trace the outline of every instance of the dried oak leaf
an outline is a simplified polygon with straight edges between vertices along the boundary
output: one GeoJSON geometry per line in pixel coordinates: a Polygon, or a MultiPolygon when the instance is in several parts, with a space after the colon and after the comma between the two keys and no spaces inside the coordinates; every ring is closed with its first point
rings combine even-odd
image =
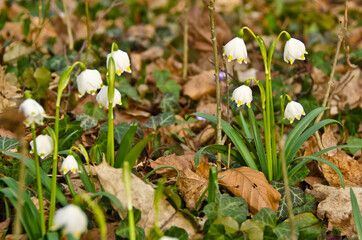
{"type": "Polygon", "coordinates": [[[189,77],[187,82],[183,87],[183,94],[188,96],[192,99],[194,100],[198,100],[203,96],[207,94],[214,93],[216,88],[216,86],[214,80],[214,75],[215,71],[213,70],[209,70],[201,73],[197,75],[189,77]]]}
{"type": "MultiPolygon", "coordinates": [[[[132,173],[131,177],[132,191],[132,202],[133,206],[141,211],[141,220],[136,224],[140,227],[144,229],[146,235],[148,235],[150,231],[155,225],[155,209],[153,205],[153,202],[155,191],[152,187],[144,182],[132,173]]],[[[121,202],[125,212],[127,211],[127,198],[125,189],[122,178],[123,170],[111,167],[104,161],[98,166],[94,167],[94,168],[99,180],[105,191],[115,195],[121,202]]],[[[164,197],[160,200],[159,207],[159,226],[161,226],[165,229],[175,226],[185,229],[191,240],[196,234],[196,230],[192,224],[179,212],[174,209],[164,197]]]]}
{"type": "MultiPolygon", "coordinates": [[[[174,166],[180,171],[187,169],[189,169],[193,171],[196,171],[196,167],[194,161],[195,154],[196,153],[188,151],[190,152],[185,152],[185,154],[180,156],[178,156],[175,154],[165,156],[161,157],[154,161],[152,159],[150,162],[152,168],[154,169],[163,166],[174,166]]],[[[170,168],[164,168],[156,171],[157,174],[169,177],[172,177],[177,176],[177,172],[174,169],[170,168]]],[[[205,156],[201,156],[200,161],[201,162],[207,162],[205,156]]]]}
{"type": "Polygon", "coordinates": [[[266,207],[270,208],[277,212],[279,201],[281,197],[280,193],[269,184],[263,173],[246,167],[240,167],[242,168],[230,169],[225,171],[218,174],[218,178],[224,177],[218,182],[225,187],[236,196],[244,198],[248,204],[250,208],[251,214],[256,214],[261,208],[266,207]]]}
{"type": "MultiPolygon", "coordinates": [[[[208,186],[208,182],[207,180],[191,170],[187,168],[182,171],[180,171],[180,179],[177,186],[178,190],[180,194],[184,200],[188,209],[194,209],[196,206],[197,202],[205,190],[208,186]]],[[[201,205],[200,203],[199,208],[201,205]]]]}
{"type": "MultiPolygon", "coordinates": [[[[333,226],[341,228],[342,232],[342,235],[347,235],[348,238],[352,238],[357,236],[356,227],[352,215],[352,209],[350,197],[350,190],[337,188],[320,184],[313,184],[313,190],[308,190],[308,192],[315,196],[320,202],[317,208],[317,216],[321,219],[328,218],[328,230],[332,230],[333,226]],[[324,197],[321,199],[317,198],[324,197]]],[[[356,196],[357,200],[359,206],[362,206],[362,188],[358,187],[353,187],[353,190],[356,196]]]]}

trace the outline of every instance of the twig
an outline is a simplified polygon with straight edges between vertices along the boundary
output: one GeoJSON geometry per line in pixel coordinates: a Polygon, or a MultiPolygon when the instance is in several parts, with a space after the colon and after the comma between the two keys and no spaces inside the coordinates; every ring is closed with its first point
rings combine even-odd
{"type": "Polygon", "coordinates": [[[88,42],[88,39],[84,41],[77,55],[77,56],[73,62],[74,63],[78,60],[81,54],[84,50],[84,49],[88,44],[89,41],[90,41],[98,28],[102,19],[110,12],[113,7],[119,6],[123,4],[123,2],[116,2],[116,0],[114,0],[108,8],[106,9],[104,13],[100,15],[91,33],[90,32],[89,40],[88,42]]]}
{"type": "Polygon", "coordinates": [[[65,18],[67,29],[68,36],[69,42],[69,49],[73,51],[74,43],[71,27],[70,23],[69,14],[67,9],[66,2],[65,0],[62,0],[64,11],[65,18]]]}
{"type": "Polygon", "coordinates": [[[183,47],[183,74],[182,76],[184,80],[187,78],[188,62],[188,24],[189,8],[190,0],[186,0],[185,2],[184,17],[184,24],[183,47]]]}
{"type": "MultiPolygon", "coordinates": [[[[329,96],[331,89],[331,87],[334,83],[334,74],[337,62],[341,44],[344,38],[343,31],[343,27],[341,21],[340,24],[338,35],[338,41],[336,49],[336,51],[332,68],[330,75],[330,78],[329,78],[327,90],[323,100],[322,107],[323,107],[327,106],[329,96]]],[[[316,130],[315,135],[317,142],[317,144],[320,150],[324,149],[318,131],[317,132],[316,130]]],[[[323,112],[319,114],[314,123],[315,124],[316,124],[322,119],[323,113],[323,112]]]]}
{"type": "MultiPolygon", "coordinates": [[[[210,0],[209,10],[210,12],[210,19],[211,35],[211,39],[213,44],[213,48],[215,63],[215,72],[216,86],[216,90],[217,110],[216,108],[217,116],[217,144],[221,144],[222,143],[221,120],[221,111],[220,90],[220,83],[219,74],[218,57],[217,44],[215,32],[214,13],[214,4],[215,0],[210,0]]],[[[219,152],[217,155],[217,170],[218,172],[222,169],[220,164],[221,160],[221,155],[219,152]]]]}
{"type": "Polygon", "coordinates": [[[357,68],[358,66],[350,62],[349,47],[347,44],[347,38],[348,20],[348,0],[346,0],[345,5],[344,22],[343,35],[344,33],[344,48],[346,55],[347,64],[352,68],[357,68]]]}

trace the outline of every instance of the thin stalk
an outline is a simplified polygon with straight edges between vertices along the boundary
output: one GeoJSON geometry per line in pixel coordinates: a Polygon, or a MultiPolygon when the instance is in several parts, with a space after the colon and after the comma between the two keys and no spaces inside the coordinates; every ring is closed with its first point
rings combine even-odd
{"type": "Polygon", "coordinates": [[[65,179],[70,191],[70,192],[74,198],[76,195],[77,195],[75,191],[74,187],[70,178],[70,174],[69,172],[65,174],[65,179]]]}
{"type": "MultiPolygon", "coordinates": [[[[227,100],[227,121],[230,125],[231,120],[230,117],[230,102],[229,104],[230,97],[230,93],[229,95],[230,89],[230,85],[228,75],[227,64],[226,60],[226,56],[224,54],[223,57],[223,63],[225,75],[226,88],[227,100]]],[[[224,50],[223,51],[224,53],[224,50]]]]}
{"type": "MultiPolygon", "coordinates": [[[[36,127],[34,121],[31,125],[32,136],[33,142],[33,146],[35,163],[35,167],[37,184],[37,188],[39,204],[40,217],[40,221],[41,231],[42,236],[44,236],[46,231],[45,226],[44,207],[43,198],[42,181],[41,183],[40,167],[39,160],[37,151],[36,134],[36,127]]],[[[21,201],[20,198],[19,201],[21,201]]]]}
{"type": "Polygon", "coordinates": [[[188,22],[189,10],[190,0],[185,0],[184,17],[184,25],[183,44],[183,79],[186,79],[187,77],[188,65],[188,22]]]}
{"type": "MultiPolygon", "coordinates": [[[[19,173],[19,183],[18,194],[17,192],[18,199],[16,209],[16,214],[14,224],[14,228],[13,232],[15,237],[21,236],[20,235],[22,230],[21,223],[21,219],[23,207],[22,201],[24,192],[23,186],[24,186],[26,171],[26,166],[25,164],[27,152],[27,146],[25,145],[25,141],[21,141],[22,144],[21,149],[22,158],[21,159],[19,173]]],[[[19,135],[17,139],[21,140],[19,135]]]]}
{"type": "Polygon", "coordinates": [[[63,8],[64,8],[64,12],[66,23],[67,30],[69,42],[69,49],[73,51],[74,43],[71,27],[69,16],[68,9],[67,11],[66,1],[64,0],[62,0],[63,8]]]}
{"type": "Polygon", "coordinates": [[[49,211],[49,215],[48,228],[51,228],[53,224],[53,221],[55,210],[56,199],[57,177],[58,155],[58,142],[57,142],[59,138],[59,115],[60,107],[58,104],[56,107],[55,122],[54,129],[56,141],[55,143],[54,141],[53,161],[52,168],[51,191],[50,204],[49,211]]]}
{"type": "Polygon", "coordinates": [[[295,234],[295,223],[294,219],[293,208],[290,191],[288,180],[288,175],[287,170],[285,157],[284,150],[284,145],[285,141],[283,137],[282,140],[280,142],[280,153],[283,176],[283,180],[285,189],[285,194],[287,203],[288,215],[289,215],[290,229],[291,230],[290,237],[291,240],[297,240],[297,238],[295,234]]]}
{"type": "Polygon", "coordinates": [[[91,45],[90,38],[90,24],[89,7],[89,0],[85,0],[85,4],[86,18],[87,35],[87,42],[90,44],[87,44],[87,48],[84,60],[86,61],[87,60],[91,45]]]}
{"type": "MultiPolygon", "coordinates": [[[[216,96],[217,106],[216,110],[217,114],[217,144],[222,144],[222,137],[221,116],[221,110],[220,89],[219,69],[218,58],[217,44],[215,32],[214,13],[214,4],[215,0],[210,0],[209,10],[210,12],[210,17],[211,35],[211,39],[213,44],[214,60],[215,71],[216,87],[216,96]]],[[[217,171],[218,173],[221,169],[221,155],[219,152],[217,155],[217,171]]]]}
{"type": "Polygon", "coordinates": [[[128,161],[125,161],[124,163],[123,174],[123,179],[126,193],[127,199],[128,218],[129,228],[129,238],[130,240],[134,240],[136,239],[135,230],[135,226],[133,208],[132,201],[131,182],[131,169],[130,169],[128,161]]]}
{"type": "MultiPolygon", "coordinates": [[[[113,121],[114,123],[113,110],[114,93],[115,71],[115,65],[112,55],[109,59],[108,66],[109,66],[108,71],[108,78],[107,76],[108,82],[108,122],[107,143],[107,149],[106,158],[110,165],[114,167],[114,126],[113,121]]],[[[112,47],[112,53],[113,51],[113,45],[112,47]]]]}

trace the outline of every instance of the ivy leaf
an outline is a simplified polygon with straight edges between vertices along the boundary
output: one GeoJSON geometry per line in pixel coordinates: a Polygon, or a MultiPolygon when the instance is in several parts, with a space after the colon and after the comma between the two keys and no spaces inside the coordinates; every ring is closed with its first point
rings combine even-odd
{"type": "Polygon", "coordinates": [[[139,102],[142,103],[142,101],[138,95],[138,94],[134,87],[129,84],[127,79],[123,77],[121,77],[119,81],[119,87],[117,87],[117,88],[121,94],[125,94],[126,95],[134,100],[139,102]]]}
{"type": "Polygon", "coordinates": [[[317,200],[316,199],[312,194],[306,193],[305,194],[305,203],[302,205],[298,206],[294,208],[293,209],[293,214],[296,215],[309,212],[313,212],[316,208],[317,204],[317,200]]]}
{"type": "Polygon", "coordinates": [[[124,122],[119,124],[114,127],[114,137],[118,144],[120,144],[123,138],[129,129],[130,127],[130,125],[124,122]]]}
{"type": "Polygon", "coordinates": [[[291,185],[295,185],[298,181],[303,181],[309,173],[310,172],[309,168],[305,165],[303,165],[293,176],[288,179],[289,180],[289,184],[291,185]]]}
{"type": "Polygon", "coordinates": [[[167,70],[157,70],[155,71],[154,71],[153,75],[156,79],[156,84],[159,89],[163,92],[165,93],[169,92],[175,95],[176,99],[178,99],[180,95],[180,88],[181,88],[176,81],[172,80],[168,80],[171,75],[169,71],[167,70]]]}
{"type": "Polygon", "coordinates": [[[264,207],[266,208],[262,208],[259,212],[254,215],[253,220],[257,220],[262,223],[269,226],[274,227],[277,225],[277,215],[274,210],[264,207]]]}
{"type": "Polygon", "coordinates": [[[173,93],[169,92],[170,93],[166,93],[161,102],[160,105],[162,112],[171,112],[175,113],[175,114],[179,112],[180,105],[178,102],[176,97],[173,93]]]}
{"type": "Polygon", "coordinates": [[[98,122],[96,119],[86,114],[78,114],[76,118],[77,121],[80,121],[80,126],[84,131],[94,127],[97,126],[98,122]]]}
{"type": "Polygon", "coordinates": [[[80,125],[80,121],[71,121],[70,123],[69,116],[64,114],[64,118],[59,122],[59,143],[62,143],[64,139],[67,139],[63,145],[59,147],[59,150],[69,149],[81,136],[83,132],[83,130],[80,125]],[[69,138],[70,134],[72,134],[71,137],[70,136],[69,138]]]}
{"type": "Polygon", "coordinates": [[[188,234],[184,229],[174,226],[173,226],[164,232],[165,236],[177,238],[180,240],[188,240],[188,234]]]}
{"type": "Polygon", "coordinates": [[[0,152],[4,152],[8,150],[13,149],[21,145],[20,141],[17,140],[17,139],[5,137],[0,137],[0,152]]]}
{"type": "Polygon", "coordinates": [[[149,128],[156,130],[160,127],[165,127],[170,125],[174,123],[175,121],[175,117],[173,113],[171,112],[167,112],[165,113],[159,114],[155,116],[151,116],[144,126],[144,127],[149,128]]]}

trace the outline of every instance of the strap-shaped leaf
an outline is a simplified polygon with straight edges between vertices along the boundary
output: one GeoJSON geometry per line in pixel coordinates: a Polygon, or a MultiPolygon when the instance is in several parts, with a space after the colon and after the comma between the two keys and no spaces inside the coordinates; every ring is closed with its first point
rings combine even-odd
{"type": "Polygon", "coordinates": [[[129,162],[130,169],[131,168],[133,168],[139,156],[150,140],[154,137],[155,133],[154,132],[136,144],[128,153],[121,164],[123,167],[123,163],[127,161],[129,162]]]}
{"type": "MultiPolygon", "coordinates": [[[[258,169],[251,155],[249,150],[246,146],[246,145],[242,140],[241,138],[229,124],[223,120],[222,119],[221,123],[223,131],[225,132],[238,150],[241,155],[249,167],[254,170],[258,170],[258,169]]],[[[216,117],[208,114],[202,113],[194,113],[193,116],[198,116],[206,119],[214,123],[216,125],[217,121],[216,117]]]]}
{"type": "Polygon", "coordinates": [[[130,127],[125,135],[122,140],[119,147],[116,157],[114,166],[115,168],[119,168],[122,166],[122,162],[123,162],[126,156],[129,152],[132,146],[132,144],[135,134],[137,130],[138,124],[134,124],[134,125],[130,127]]]}
{"type": "MultiPolygon", "coordinates": [[[[202,148],[196,153],[194,158],[195,164],[198,168],[201,155],[202,154],[206,151],[214,151],[222,154],[227,156],[228,154],[228,146],[223,145],[219,145],[215,144],[216,145],[212,145],[206,146],[202,148]]],[[[230,158],[238,162],[242,165],[244,165],[246,164],[239,152],[234,149],[230,149],[230,158]]]]}

